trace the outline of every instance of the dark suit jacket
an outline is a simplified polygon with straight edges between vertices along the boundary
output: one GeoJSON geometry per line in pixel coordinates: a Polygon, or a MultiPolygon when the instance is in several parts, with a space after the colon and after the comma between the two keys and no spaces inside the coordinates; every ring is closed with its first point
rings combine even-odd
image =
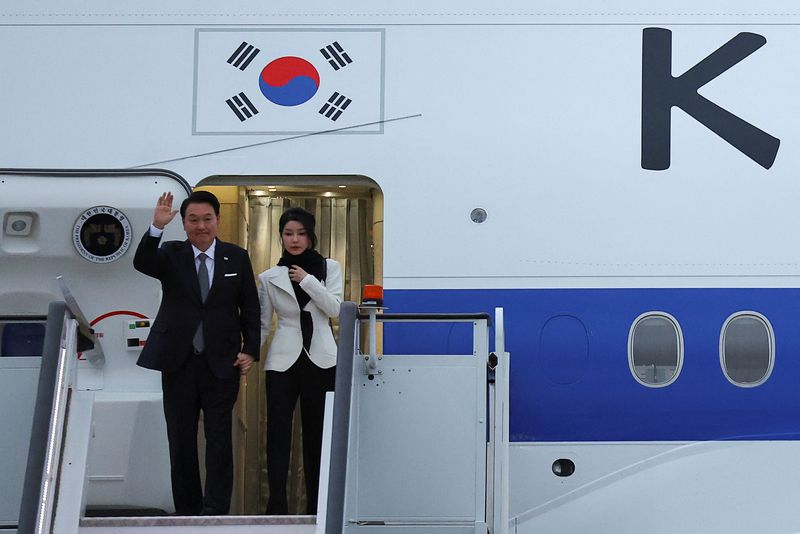
{"type": "Polygon", "coordinates": [[[148,232],[139,243],[134,259],[134,267],[139,271],[161,281],[163,294],[161,304],[146,343],[137,362],[142,367],[167,372],[176,371],[193,352],[192,341],[198,324],[202,319],[206,353],[211,371],[219,378],[235,378],[240,372],[233,364],[239,351],[258,359],[260,346],[260,305],[249,256],[243,248],[216,240],[214,278],[205,303],[201,299],[193,251],[189,241],[169,241],[159,248],[160,238],[151,237],[148,232]]]}

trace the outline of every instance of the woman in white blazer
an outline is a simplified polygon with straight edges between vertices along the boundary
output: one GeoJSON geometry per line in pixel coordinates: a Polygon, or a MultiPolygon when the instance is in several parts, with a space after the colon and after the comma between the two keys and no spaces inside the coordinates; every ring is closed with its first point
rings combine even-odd
{"type": "Polygon", "coordinates": [[[273,312],[278,316],[277,328],[265,358],[267,413],[267,461],[269,497],[266,513],[272,515],[289,514],[286,490],[291,444],[292,419],[295,405],[299,396],[302,416],[303,456],[308,514],[316,514],[325,392],[334,390],[337,348],[328,319],[338,316],[343,293],[342,275],[339,263],[321,256],[316,250],[315,221],[312,214],[301,208],[290,208],[283,213],[279,221],[279,230],[283,247],[283,254],[277,265],[259,275],[259,296],[261,307],[261,342],[265,342],[271,326],[273,312]]]}

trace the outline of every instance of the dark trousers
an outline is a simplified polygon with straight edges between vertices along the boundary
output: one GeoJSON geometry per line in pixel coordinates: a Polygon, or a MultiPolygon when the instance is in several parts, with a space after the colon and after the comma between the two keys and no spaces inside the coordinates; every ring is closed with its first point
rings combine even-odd
{"type": "Polygon", "coordinates": [[[286,372],[266,371],[267,427],[267,465],[269,489],[269,498],[266,514],[273,515],[288,514],[288,504],[286,490],[290,456],[293,413],[299,395],[301,411],[303,444],[303,462],[307,500],[307,515],[316,514],[318,493],[325,393],[333,390],[335,382],[335,366],[328,369],[318,368],[304,352],[286,372]]]}
{"type": "Polygon", "coordinates": [[[239,387],[239,378],[221,379],[211,373],[206,356],[192,355],[178,371],[162,373],[163,402],[168,436],[171,470],[172,492],[177,515],[223,515],[229,513],[233,481],[232,427],[232,409],[237,398],[239,387]],[[198,460],[197,434],[200,409],[203,411],[206,446],[206,477],[205,492],[202,492],[198,460]]]}

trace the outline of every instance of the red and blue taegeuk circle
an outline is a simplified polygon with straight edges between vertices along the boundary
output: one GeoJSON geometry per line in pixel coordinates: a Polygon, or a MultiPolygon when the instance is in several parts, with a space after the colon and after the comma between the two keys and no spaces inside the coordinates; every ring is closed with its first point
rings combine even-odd
{"type": "Polygon", "coordinates": [[[315,95],[319,87],[320,81],[318,72],[312,64],[304,59],[292,56],[285,56],[272,61],[263,68],[259,77],[259,84],[262,94],[273,103],[283,106],[295,106],[305,103],[315,95]]]}

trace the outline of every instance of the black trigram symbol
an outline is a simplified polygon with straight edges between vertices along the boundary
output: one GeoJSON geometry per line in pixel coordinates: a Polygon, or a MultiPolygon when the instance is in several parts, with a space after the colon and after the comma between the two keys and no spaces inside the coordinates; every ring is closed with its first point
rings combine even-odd
{"type": "Polygon", "coordinates": [[[318,112],[331,120],[336,121],[345,109],[349,106],[352,101],[351,99],[339,94],[338,92],[334,92],[332,96],[328,100],[318,112]]]}
{"type": "Polygon", "coordinates": [[[236,115],[240,121],[244,121],[250,118],[256,114],[258,114],[258,111],[252,103],[242,91],[240,93],[226,100],[226,102],[231,109],[236,115]]]}
{"type": "Polygon", "coordinates": [[[344,67],[353,62],[353,61],[343,49],[339,43],[335,41],[331,44],[324,47],[320,51],[324,57],[335,70],[339,70],[340,68],[344,67]]]}
{"type": "Polygon", "coordinates": [[[252,45],[246,42],[242,42],[240,46],[236,50],[227,61],[227,63],[243,71],[247,68],[247,67],[260,51],[260,49],[256,48],[252,45]]]}

